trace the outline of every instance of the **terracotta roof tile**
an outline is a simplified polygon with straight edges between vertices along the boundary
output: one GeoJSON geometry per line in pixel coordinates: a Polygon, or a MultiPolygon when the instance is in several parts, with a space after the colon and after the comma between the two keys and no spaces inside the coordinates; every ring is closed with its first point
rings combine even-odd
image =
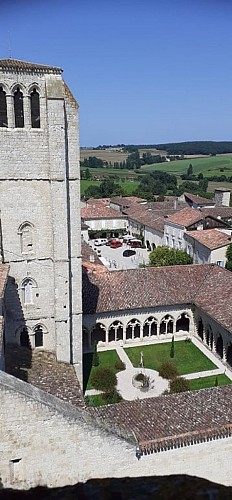
{"type": "Polygon", "coordinates": [[[103,422],[105,427],[116,433],[127,436],[134,436],[137,442],[141,445],[142,449],[149,449],[149,445],[152,444],[156,450],[160,443],[162,448],[169,443],[174,444],[178,443],[178,440],[185,442],[190,441],[193,436],[198,437],[203,437],[213,435],[227,435],[227,429],[232,428],[232,407],[231,403],[232,393],[232,385],[228,386],[201,390],[170,395],[160,396],[159,397],[120,403],[115,405],[110,405],[93,409],[91,411],[98,423],[103,422]]]}
{"type": "Polygon", "coordinates": [[[232,273],[217,265],[191,265],[138,269],[105,273],[100,276],[83,274],[83,314],[89,314],[113,311],[119,311],[131,309],[152,308],[160,306],[183,304],[195,304],[203,310],[228,330],[232,332],[232,311],[228,304],[228,297],[232,297],[232,273]]]}
{"type": "Polygon", "coordinates": [[[188,198],[188,199],[194,203],[201,205],[203,204],[206,205],[212,205],[214,203],[213,200],[208,199],[197,195],[195,195],[191,193],[183,192],[184,196],[188,198]]]}
{"type": "Polygon", "coordinates": [[[226,246],[231,243],[231,241],[230,237],[226,234],[216,229],[209,229],[205,230],[199,230],[190,231],[185,234],[185,239],[191,238],[197,241],[203,245],[211,250],[225,246],[226,246]]]}
{"type": "Polygon", "coordinates": [[[28,62],[19,60],[11,59],[0,59],[0,69],[13,70],[27,70],[38,71],[47,72],[62,73],[63,70],[59,67],[57,67],[28,62]]]}
{"type": "Polygon", "coordinates": [[[181,210],[174,214],[169,216],[167,220],[173,223],[178,224],[182,226],[187,227],[192,224],[202,219],[202,214],[200,210],[186,207],[182,210],[181,210]]]}

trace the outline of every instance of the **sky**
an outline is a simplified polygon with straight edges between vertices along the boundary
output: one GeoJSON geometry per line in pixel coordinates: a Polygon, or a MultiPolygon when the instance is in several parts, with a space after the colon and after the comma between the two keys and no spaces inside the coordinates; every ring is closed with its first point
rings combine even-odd
{"type": "Polygon", "coordinates": [[[232,140],[232,66],[231,62],[232,34],[232,0],[39,0],[34,2],[30,0],[0,0],[0,58],[13,58],[36,63],[63,67],[63,77],[80,105],[80,145],[85,147],[122,144],[153,144],[194,140],[232,140]]]}

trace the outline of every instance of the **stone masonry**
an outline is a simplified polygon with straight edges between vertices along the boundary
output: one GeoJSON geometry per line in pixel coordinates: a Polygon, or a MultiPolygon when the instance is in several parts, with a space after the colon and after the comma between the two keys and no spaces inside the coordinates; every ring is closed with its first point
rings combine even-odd
{"type": "Polygon", "coordinates": [[[76,364],[80,379],[82,371],[81,330],[81,268],[79,194],[79,139],[78,106],[62,77],[61,68],[38,65],[9,59],[0,61],[0,87],[6,96],[7,112],[7,126],[0,126],[1,155],[0,162],[0,198],[3,256],[4,262],[10,263],[10,275],[6,292],[6,341],[19,344],[22,331],[27,331],[32,347],[36,346],[36,332],[39,327],[43,338],[39,340],[40,346],[55,353],[58,360],[76,364]],[[39,96],[40,124],[39,128],[33,128],[31,114],[31,96],[34,91],[39,96]],[[23,104],[24,126],[16,126],[15,96],[17,92],[21,93],[23,104]]]}

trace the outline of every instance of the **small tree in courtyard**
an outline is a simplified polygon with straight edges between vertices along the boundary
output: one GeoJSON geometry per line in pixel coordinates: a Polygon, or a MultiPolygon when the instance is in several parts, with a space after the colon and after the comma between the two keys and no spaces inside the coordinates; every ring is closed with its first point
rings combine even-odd
{"type": "Polygon", "coordinates": [[[174,379],[178,376],[178,372],[176,367],[174,363],[169,361],[168,361],[161,364],[159,370],[159,375],[163,378],[170,380],[172,380],[174,379]]]}
{"type": "Polygon", "coordinates": [[[100,361],[99,360],[99,356],[97,350],[97,343],[95,340],[94,344],[94,348],[92,361],[92,365],[95,366],[99,366],[100,361]]]}
{"type": "Polygon", "coordinates": [[[174,334],[172,337],[171,349],[170,352],[170,357],[173,358],[174,358],[175,351],[174,353],[175,349],[174,344],[174,334]]]}
{"type": "Polygon", "coordinates": [[[100,390],[106,392],[110,392],[115,388],[117,383],[117,379],[115,374],[113,370],[109,368],[102,368],[98,367],[100,368],[98,369],[92,373],[91,374],[90,379],[91,383],[95,389],[100,390]]]}

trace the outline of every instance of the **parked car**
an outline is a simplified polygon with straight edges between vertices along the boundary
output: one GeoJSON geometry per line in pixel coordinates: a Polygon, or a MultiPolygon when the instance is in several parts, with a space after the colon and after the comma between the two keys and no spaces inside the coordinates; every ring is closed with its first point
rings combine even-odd
{"type": "Polygon", "coordinates": [[[118,248],[122,246],[122,242],[118,240],[113,240],[110,245],[110,248],[118,248]]]}
{"type": "Polygon", "coordinates": [[[123,255],[124,257],[128,257],[132,256],[136,254],[136,251],[131,249],[127,249],[123,251],[123,255]]]}
{"type": "Polygon", "coordinates": [[[95,240],[94,239],[94,244],[95,246],[99,246],[106,245],[106,244],[108,240],[105,238],[99,238],[95,240]]]}
{"type": "Polygon", "coordinates": [[[133,239],[129,241],[129,246],[130,244],[131,248],[141,248],[142,244],[142,241],[138,239],[133,239]]]}

